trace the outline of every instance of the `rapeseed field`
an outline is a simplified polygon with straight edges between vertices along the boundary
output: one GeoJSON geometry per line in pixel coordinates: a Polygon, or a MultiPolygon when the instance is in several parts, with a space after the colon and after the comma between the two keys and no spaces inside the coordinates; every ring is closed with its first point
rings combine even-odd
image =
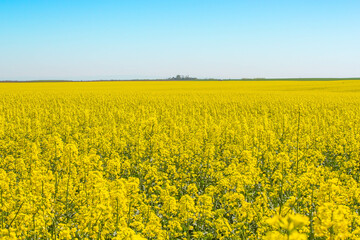
{"type": "Polygon", "coordinates": [[[130,82],[0,83],[0,239],[277,239],[360,239],[360,81],[301,82],[277,81],[198,81],[194,82],[130,82]]]}

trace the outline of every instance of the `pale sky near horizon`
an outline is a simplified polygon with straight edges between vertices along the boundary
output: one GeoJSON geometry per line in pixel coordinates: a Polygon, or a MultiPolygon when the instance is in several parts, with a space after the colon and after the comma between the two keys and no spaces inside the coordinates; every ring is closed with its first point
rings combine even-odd
{"type": "Polygon", "coordinates": [[[360,77],[360,1],[356,0],[301,0],[286,1],[260,0],[184,0],[180,1],[138,0],[121,1],[117,0],[82,0],[40,1],[0,0],[0,80],[34,80],[57,79],[80,80],[115,79],[165,78],[180,74],[203,78],[257,78],[338,77],[360,77]]]}

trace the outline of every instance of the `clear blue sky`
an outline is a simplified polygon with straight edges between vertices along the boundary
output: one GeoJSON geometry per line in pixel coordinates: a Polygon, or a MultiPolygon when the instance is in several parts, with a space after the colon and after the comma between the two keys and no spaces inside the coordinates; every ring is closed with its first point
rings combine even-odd
{"type": "Polygon", "coordinates": [[[201,78],[210,77],[220,78],[273,77],[360,77],[360,0],[283,0],[169,0],[165,1],[153,0],[63,0],[59,1],[17,0],[0,0],[0,80],[53,79],[121,79],[144,78],[165,78],[178,74],[189,75],[201,78]]]}

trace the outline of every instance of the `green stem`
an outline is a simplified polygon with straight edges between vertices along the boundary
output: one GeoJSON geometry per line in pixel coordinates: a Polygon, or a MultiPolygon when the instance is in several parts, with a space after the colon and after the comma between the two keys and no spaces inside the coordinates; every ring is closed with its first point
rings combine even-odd
{"type": "Polygon", "coordinates": [[[298,170],[299,154],[299,138],[300,122],[300,111],[299,109],[298,120],[297,135],[297,149],[296,164],[296,175],[298,174],[298,170]]]}
{"type": "Polygon", "coordinates": [[[24,203],[23,201],[18,209],[18,212],[17,210],[16,214],[10,223],[7,228],[10,229],[11,226],[14,221],[18,215],[20,211],[20,210],[22,207],[24,203]]]}

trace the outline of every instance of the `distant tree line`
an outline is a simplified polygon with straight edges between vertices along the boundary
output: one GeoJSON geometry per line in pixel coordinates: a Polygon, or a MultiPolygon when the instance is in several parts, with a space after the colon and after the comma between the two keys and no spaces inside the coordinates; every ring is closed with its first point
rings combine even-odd
{"type": "Polygon", "coordinates": [[[177,75],[174,77],[167,78],[170,80],[195,80],[198,78],[191,77],[188,75],[177,75]]]}

